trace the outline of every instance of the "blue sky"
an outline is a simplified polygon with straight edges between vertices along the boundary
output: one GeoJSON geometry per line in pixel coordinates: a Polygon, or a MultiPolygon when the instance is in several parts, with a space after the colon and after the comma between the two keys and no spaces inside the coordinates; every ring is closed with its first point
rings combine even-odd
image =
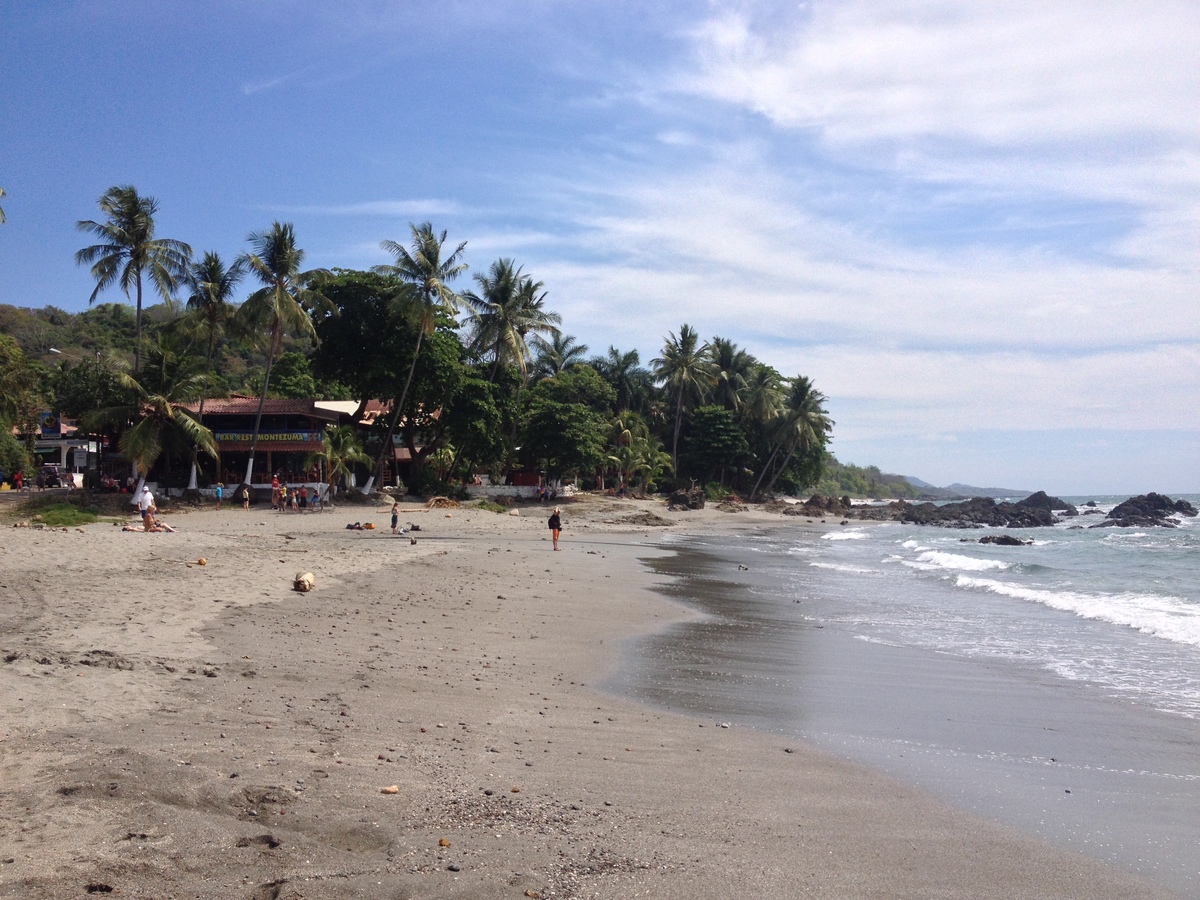
{"type": "Polygon", "coordinates": [[[97,216],[95,201],[110,185],[131,183],[160,202],[159,233],[234,258],[250,232],[291,220],[312,266],[367,267],[388,261],[378,242],[408,238],[408,223],[429,220],[467,246],[473,271],[510,256],[545,283],[566,330],[599,354],[611,344],[651,359],[681,323],[734,340],[786,374],[806,373],[829,398],[838,458],[929,480],[1077,492],[1200,491],[1200,103],[1200,6],[1192,2],[845,0],[838,2],[391,2],[0,2],[4,28],[0,75],[0,177],[8,223],[0,229],[0,303],[84,309],[93,284],[72,256],[87,241],[73,223],[97,216]]]}

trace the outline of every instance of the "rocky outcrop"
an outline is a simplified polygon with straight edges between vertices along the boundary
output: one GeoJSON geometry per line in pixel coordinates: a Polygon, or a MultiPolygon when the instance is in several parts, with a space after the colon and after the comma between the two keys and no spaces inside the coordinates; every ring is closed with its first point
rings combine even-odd
{"type": "Polygon", "coordinates": [[[1112,527],[1178,527],[1174,517],[1180,515],[1190,517],[1198,516],[1196,508],[1186,501],[1182,500],[1173,501],[1167,496],[1152,492],[1131,498],[1114,507],[1109,513],[1105,521],[1091,526],[1091,528],[1112,527]]]}
{"type": "Polygon", "coordinates": [[[1071,517],[1079,514],[1075,506],[1058,498],[1047,495],[1044,491],[1039,491],[1014,504],[1018,506],[1050,510],[1051,512],[1062,511],[1064,516],[1071,517]]]}
{"type": "Polygon", "coordinates": [[[903,523],[958,528],[996,527],[1013,528],[1044,527],[1054,525],[1058,520],[1047,501],[1054,501],[1042,493],[1046,500],[1037,499],[1031,504],[1021,501],[1014,503],[1005,502],[997,503],[994,499],[977,497],[969,500],[937,506],[931,503],[916,505],[903,504],[898,519],[903,523]]]}
{"type": "Polygon", "coordinates": [[[691,509],[696,510],[704,508],[706,499],[703,489],[699,488],[688,489],[680,488],[671,494],[668,500],[668,509],[674,511],[691,509]]]}
{"type": "Polygon", "coordinates": [[[987,535],[979,539],[979,544],[991,544],[1003,546],[1023,546],[1030,545],[1034,542],[1030,540],[1022,540],[1011,535],[1005,534],[998,534],[996,535],[987,535]]]}

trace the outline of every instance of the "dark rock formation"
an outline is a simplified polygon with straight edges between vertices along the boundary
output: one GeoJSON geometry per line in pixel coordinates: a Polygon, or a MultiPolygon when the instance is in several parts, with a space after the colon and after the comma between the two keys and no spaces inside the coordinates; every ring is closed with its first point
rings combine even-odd
{"type": "Polygon", "coordinates": [[[979,539],[979,544],[992,544],[1004,546],[1024,546],[1033,544],[1033,540],[1023,540],[1007,534],[998,534],[996,535],[988,535],[979,539]]]}
{"type": "Polygon", "coordinates": [[[1052,509],[1066,509],[1069,515],[1075,508],[1040,492],[1018,503],[997,502],[993,499],[978,497],[965,501],[937,506],[931,503],[916,505],[903,504],[898,517],[902,523],[960,528],[994,527],[1015,528],[1042,527],[1054,525],[1058,521],[1052,509]]]}
{"type": "Polygon", "coordinates": [[[696,510],[704,508],[706,499],[703,489],[699,488],[688,489],[680,488],[671,494],[668,501],[668,510],[682,510],[689,509],[696,510]]]}
{"type": "Polygon", "coordinates": [[[1063,511],[1064,516],[1074,516],[1079,514],[1075,506],[1058,498],[1049,496],[1043,491],[1039,491],[1014,504],[1018,506],[1025,506],[1053,511],[1063,511]]]}
{"type": "Polygon", "coordinates": [[[1153,492],[1128,499],[1112,509],[1105,521],[1091,526],[1091,528],[1110,527],[1176,527],[1175,515],[1194,517],[1198,514],[1196,508],[1184,500],[1173,501],[1167,496],[1153,492]]]}

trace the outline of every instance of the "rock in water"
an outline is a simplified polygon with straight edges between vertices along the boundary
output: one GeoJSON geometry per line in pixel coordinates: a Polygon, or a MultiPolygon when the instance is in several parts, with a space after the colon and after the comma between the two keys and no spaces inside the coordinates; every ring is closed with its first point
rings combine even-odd
{"type": "Polygon", "coordinates": [[[301,592],[308,592],[312,590],[315,584],[315,580],[314,575],[310,572],[296,574],[293,585],[293,590],[301,592]]]}

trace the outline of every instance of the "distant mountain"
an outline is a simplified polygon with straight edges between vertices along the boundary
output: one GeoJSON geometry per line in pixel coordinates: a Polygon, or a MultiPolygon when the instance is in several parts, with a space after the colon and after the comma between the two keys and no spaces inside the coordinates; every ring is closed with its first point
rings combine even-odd
{"type": "Polygon", "coordinates": [[[1008,498],[1014,497],[1021,498],[1029,496],[1034,491],[1004,488],[988,487],[981,487],[959,483],[955,483],[940,488],[922,480],[911,476],[903,476],[906,481],[921,491],[924,499],[944,500],[963,499],[973,497],[1008,498]]]}

